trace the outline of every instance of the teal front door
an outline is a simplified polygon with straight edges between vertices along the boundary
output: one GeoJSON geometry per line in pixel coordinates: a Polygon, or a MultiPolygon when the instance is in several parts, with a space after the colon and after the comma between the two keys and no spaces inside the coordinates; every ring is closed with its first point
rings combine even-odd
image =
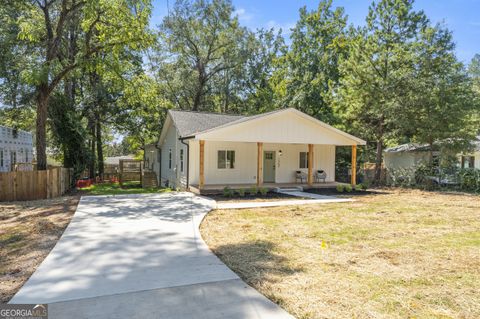
{"type": "Polygon", "coordinates": [[[275,152],[273,151],[266,151],[264,152],[263,161],[263,166],[264,172],[263,181],[266,183],[274,183],[275,181],[275,152]]]}

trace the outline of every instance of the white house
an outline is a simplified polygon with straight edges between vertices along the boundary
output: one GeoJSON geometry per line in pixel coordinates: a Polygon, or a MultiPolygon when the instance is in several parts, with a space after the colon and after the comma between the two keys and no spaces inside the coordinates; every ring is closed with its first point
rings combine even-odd
{"type": "MultiPolygon", "coordinates": [[[[220,189],[226,186],[237,187],[254,185],[268,187],[297,183],[312,186],[316,183],[315,176],[318,171],[327,173],[324,182],[329,183],[335,182],[335,146],[352,146],[352,163],[356,163],[356,145],[366,145],[365,141],[337,129],[295,109],[289,108],[253,116],[228,115],[224,114],[169,110],[157,146],[148,150],[152,160],[151,167],[157,174],[161,185],[166,185],[198,191],[205,189],[220,189]]],[[[357,181],[354,173],[352,183],[357,181]]]]}
{"type": "MultiPolygon", "coordinates": [[[[33,158],[33,154],[32,133],[15,129],[0,125],[0,172],[6,172],[11,171],[14,164],[19,163],[32,163],[33,158]]],[[[25,166],[31,170],[31,165],[25,166]]]]}

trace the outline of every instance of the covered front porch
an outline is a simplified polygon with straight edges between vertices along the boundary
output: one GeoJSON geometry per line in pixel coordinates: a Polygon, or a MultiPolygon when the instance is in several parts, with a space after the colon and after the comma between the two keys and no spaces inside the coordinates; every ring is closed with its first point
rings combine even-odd
{"type": "MultiPolygon", "coordinates": [[[[270,189],[300,187],[304,189],[317,188],[335,188],[338,184],[335,179],[335,145],[317,144],[246,142],[225,142],[219,141],[191,140],[190,145],[192,153],[198,155],[191,158],[191,172],[189,188],[192,192],[205,194],[221,192],[226,186],[235,189],[247,189],[253,187],[270,189]],[[324,175],[323,179],[319,179],[321,171],[324,175]]],[[[356,158],[357,146],[352,144],[352,171],[356,173],[356,158]]],[[[356,176],[353,172],[350,183],[356,185],[356,176]]]]}

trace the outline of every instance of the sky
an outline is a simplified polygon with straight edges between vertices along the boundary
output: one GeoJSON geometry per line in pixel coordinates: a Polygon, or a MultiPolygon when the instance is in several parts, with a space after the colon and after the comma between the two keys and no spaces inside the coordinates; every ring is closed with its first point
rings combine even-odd
{"type": "MultiPolygon", "coordinates": [[[[432,23],[443,22],[453,33],[457,56],[461,61],[468,63],[476,53],[480,53],[480,0],[417,0],[414,6],[416,10],[423,10],[432,23]]],[[[284,35],[288,37],[289,30],[299,18],[298,9],[304,6],[311,10],[317,7],[319,1],[305,0],[232,0],[241,24],[254,30],[258,28],[282,28],[284,35]]],[[[371,0],[334,0],[332,5],[344,7],[350,23],[357,25],[363,25],[365,20],[371,0]]],[[[154,8],[152,16],[152,24],[157,26],[168,12],[168,6],[172,7],[175,0],[153,0],[154,8]]]]}

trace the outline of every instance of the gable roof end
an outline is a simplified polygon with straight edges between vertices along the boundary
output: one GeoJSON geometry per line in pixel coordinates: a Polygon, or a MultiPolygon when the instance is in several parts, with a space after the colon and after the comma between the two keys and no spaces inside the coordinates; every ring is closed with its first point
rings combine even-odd
{"type": "Polygon", "coordinates": [[[331,126],[319,120],[296,109],[292,108],[288,108],[274,111],[253,116],[240,118],[236,121],[229,122],[223,125],[211,128],[204,131],[198,132],[195,134],[195,138],[202,138],[204,134],[207,136],[213,134],[214,132],[221,131],[225,129],[237,126],[242,126],[248,123],[255,123],[256,121],[264,119],[268,117],[273,116],[279,115],[283,113],[292,113],[292,115],[296,115],[321,127],[338,135],[347,140],[349,140],[359,145],[365,145],[366,141],[363,140],[347,133],[331,126]]]}

